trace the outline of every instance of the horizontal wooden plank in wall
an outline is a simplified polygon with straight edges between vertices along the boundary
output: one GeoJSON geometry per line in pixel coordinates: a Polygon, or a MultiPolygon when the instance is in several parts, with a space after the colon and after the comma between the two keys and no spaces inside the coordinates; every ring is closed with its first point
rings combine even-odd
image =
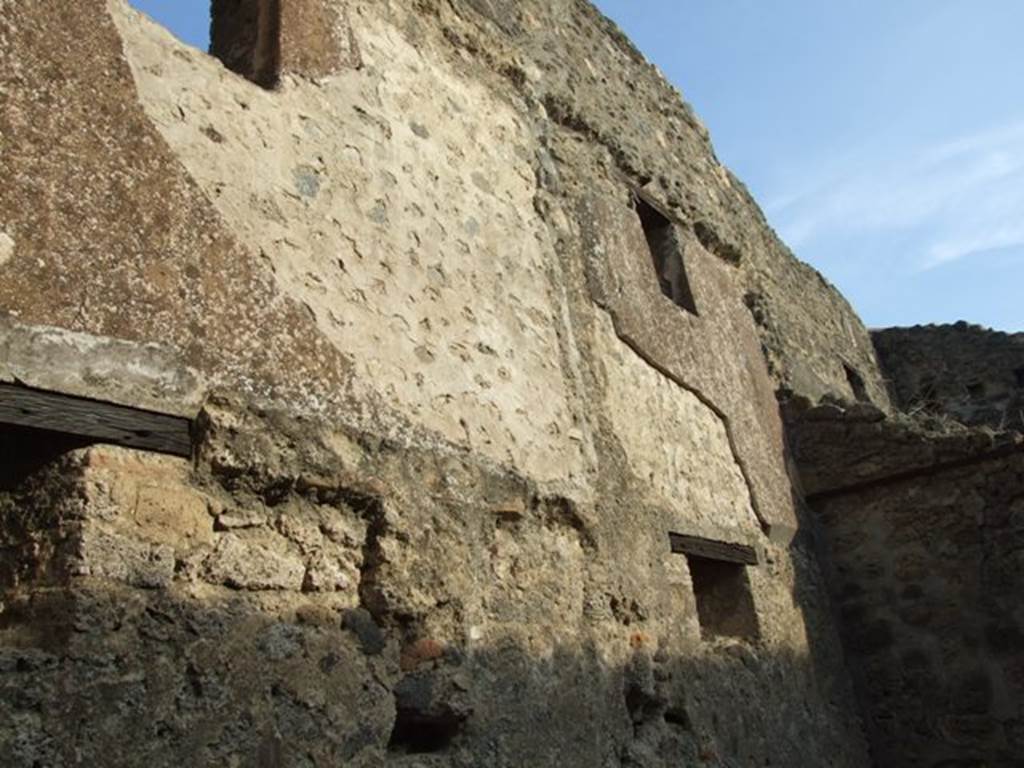
{"type": "Polygon", "coordinates": [[[0,383],[0,424],[5,423],[74,435],[133,448],[189,457],[191,452],[190,421],[185,418],[10,384],[0,383]]]}
{"type": "Polygon", "coordinates": [[[669,533],[672,553],[681,554],[713,560],[723,561],[747,565],[758,565],[758,557],[755,548],[745,544],[731,543],[682,534],[669,533]]]}

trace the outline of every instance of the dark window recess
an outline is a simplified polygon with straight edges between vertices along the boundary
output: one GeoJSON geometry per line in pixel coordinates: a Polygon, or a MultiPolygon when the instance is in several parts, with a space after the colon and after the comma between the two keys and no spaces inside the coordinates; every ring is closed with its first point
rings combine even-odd
{"type": "Polygon", "coordinates": [[[1014,369],[1014,374],[1017,387],[1024,389],[1024,367],[1014,369]]]}
{"type": "Polygon", "coordinates": [[[978,400],[983,399],[986,395],[986,388],[984,382],[971,382],[966,385],[967,394],[971,399],[978,400]]]}
{"type": "Polygon", "coordinates": [[[70,451],[89,445],[92,441],[88,438],[47,430],[8,424],[0,424],[0,490],[13,490],[38,470],[70,451]]]}
{"type": "Polygon", "coordinates": [[[857,370],[848,365],[844,364],[845,375],[849,384],[854,397],[857,402],[871,402],[867,390],[864,380],[857,370]]]}
{"type": "Polygon", "coordinates": [[[635,204],[647,242],[662,293],[680,307],[695,315],[699,314],[686,273],[682,255],[682,249],[672,222],[643,199],[638,197],[635,204]]]}
{"type": "Polygon", "coordinates": [[[434,714],[425,713],[415,708],[398,707],[396,717],[388,748],[390,752],[409,754],[424,754],[441,752],[447,750],[463,726],[463,719],[449,712],[434,714]]]}
{"type": "Polygon", "coordinates": [[[760,631],[746,567],[742,564],[687,555],[702,635],[705,640],[722,637],[730,637],[751,640],[759,639],[760,631]]]}
{"type": "Polygon", "coordinates": [[[211,54],[218,58],[230,69],[265,88],[272,88],[277,85],[280,68],[281,0],[212,0],[211,39],[211,54]]]}

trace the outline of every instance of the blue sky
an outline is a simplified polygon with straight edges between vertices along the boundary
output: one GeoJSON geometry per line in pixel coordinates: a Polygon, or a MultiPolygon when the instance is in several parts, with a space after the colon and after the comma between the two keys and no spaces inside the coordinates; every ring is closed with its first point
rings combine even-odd
{"type": "MultiPolygon", "coordinates": [[[[1024,100],[1020,96],[1024,81],[1024,2],[1016,0],[599,0],[595,2],[682,91],[710,128],[718,156],[747,183],[774,226],[800,257],[814,265],[845,293],[870,327],[967,320],[1005,330],[1024,331],[1024,100]]],[[[133,0],[133,4],[158,18],[188,42],[206,47],[209,0],[133,0]]]]}

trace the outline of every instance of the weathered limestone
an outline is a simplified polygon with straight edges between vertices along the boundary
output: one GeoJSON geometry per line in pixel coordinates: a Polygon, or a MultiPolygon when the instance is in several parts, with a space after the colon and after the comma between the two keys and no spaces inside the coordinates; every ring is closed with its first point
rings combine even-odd
{"type": "Polygon", "coordinates": [[[182,365],[175,351],[168,346],[152,343],[140,345],[109,337],[99,337],[48,326],[30,326],[0,315],[0,383],[15,384],[188,417],[193,418],[202,406],[203,394],[195,373],[182,365]]]}

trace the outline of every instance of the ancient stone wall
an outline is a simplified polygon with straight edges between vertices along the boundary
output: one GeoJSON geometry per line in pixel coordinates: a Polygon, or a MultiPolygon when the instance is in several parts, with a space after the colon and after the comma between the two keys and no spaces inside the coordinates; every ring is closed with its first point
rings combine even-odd
{"type": "Polygon", "coordinates": [[[700,124],[657,74],[588,3],[358,2],[321,4],[352,36],[342,59],[288,58],[289,30],[282,29],[278,75],[255,83],[174,39],[117,0],[1,5],[3,71],[0,172],[0,231],[10,245],[0,266],[2,381],[175,413],[194,421],[192,461],[74,443],[4,480],[0,665],[4,670],[0,745],[16,765],[410,765],[467,766],[867,765],[866,752],[820,573],[795,506],[774,390],[835,391],[886,403],[865,332],[842,298],[780,246],[738,183],[716,162],[700,124]]]}
{"type": "Polygon", "coordinates": [[[793,450],[823,538],[822,561],[838,608],[843,639],[865,713],[875,764],[882,766],[1018,766],[1024,758],[1024,617],[1019,610],[1024,578],[1024,445],[1018,436],[979,431],[931,432],[906,417],[890,421],[872,408],[824,405],[809,410],[791,406],[793,450]]]}
{"type": "Polygon", "coordinates": [[[711,624],[695,602],[695,580],[684,556],[670,554],[663,531],[674,525],[672,513],[649,506],[624,487],[596,508],[546,494],[524,477],[477,462],[463,452],[405,446],[276,412],[244,410],[234,401],[216,401],[200,414],[196,463],[104,446],[73,452],[1,498],[4,536],[0,572],[6,600],[0,646],[2,677],[0,748],[12,766],[90,764],[298,765],[638,765],[865,764],[841,669],[835,666],[822,594],[808,563],[779,547],[761,551],[762,566],[747,571],[752,626],[711,624]]]}
{"type": "Polygon", "coordinates": [[[1024,334],[1007,334],[964,323],[953,325],[887,329],[873,332],[872,337],[896,404],[903,410],[945,414],[965,424],[1024,431],[1024,334]]]}

